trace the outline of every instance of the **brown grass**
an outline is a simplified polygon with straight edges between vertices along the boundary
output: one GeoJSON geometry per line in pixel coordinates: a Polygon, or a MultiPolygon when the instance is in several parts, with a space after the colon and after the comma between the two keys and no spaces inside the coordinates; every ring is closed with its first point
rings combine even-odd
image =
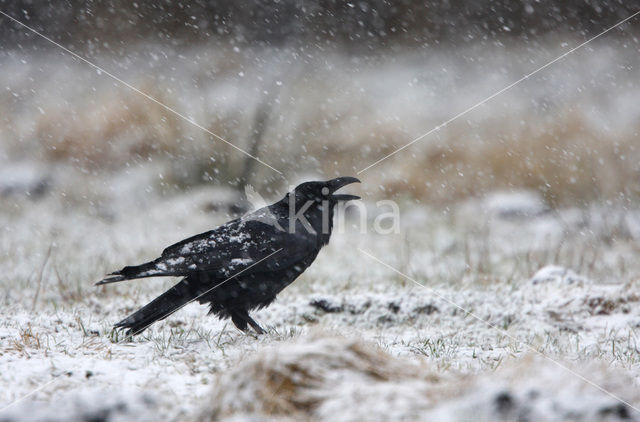
{"type": "MultiPolygon", "coordinates": [[[[596,130],[582,113],[567,111],[538,117],[512,115],[502,119],[476,122],[473,127],[459,121],[379,164],[361,175],[370,198],[408,197],[436,204],[443,204],[501,189],[530,189],[540,192],[551,206],[582,205],[589,202],[619,199],[636,200],[640,197],[640,145],[637,128],[616,131],[616,136],[596,130]]],[[[180,187],[201,183],[235,183],[242,172],[247,157],[134,92],[121,89],[110,91],[102,89],[74,109],[50,109],[36,119],[34,133],[37,140],[35,155],[54,162],[62,161],[90,169],[115,169],[153,159],[166,167],[164,182],[180,187]]],[[[290,180],[297,174],[321,173],[327,176],[353,174],[411,140],[408,129],[399,122],[367,120],[367,107],[354,105],[352,110],[310,112],[300,127],[282,129],[272,121],[266,132],[260,158],[283,171],[290,180]],[[279,133],[278,130],[292,130],[293,134],[279,133]]],[[[204,123],[213,132],[244,148],[251,131],[252,110],[245,110],[214,117],[204,123]]],[[[273,186],[275,173],[256,163],[256,175],[251,183],[261,188],[273,186]]],[[[149,85],[142,89],[171,107],[171,99],[149,85]]],[[[286,115],[286,110],[275,110],[273,119],[281,114],[286,115]]]]}
{"type": "Polygon", "coordinates": [[[433,203],[445,203],[502,189],[528,189],[540,192],[550,205],[579,205],[592,201],[612,200],[624,198],[631,200],[640,198],[640,150],[638,146],[638,136],[630,134],[620,139],[613,139],[592,129],[584,117],[576,113],[565,113],[548,122],[529,122],[516,128],[489,122],[480,129],[464,131],[458,126],[451,129],[446,140],[424,149],[415,157],[394,158],[404,164],[396,171],[390,171],[380,165],[378,171],[393,175],[385,185],[392,194],[408,193],[413,197],[426,200],[433,203]]]}
{"type": "Polygon", "coordinates": [[[352,377],[360,382],[364,379],[372,383],[389,384],[389,388],[393,388],[393,383],[405,380],[411,380],[435,387],[440,379],[419,366],[398,360],[370,345],[357,341],[338,338],[324,337],[316,333],[307,344],[301,341],[294,345],[266,350],[222,376],[213,392],[214,396],[200,416],[201,421],[217,420],[238,413],[249,412],[302,420],[314,420],[317,407],[352,377]]]}
{"type": "MultiPolygon", "coordinates": [[[[83,104],[73,104],[72,109],[53,109],[40,116],[36,122],[35,135],[39,142],[44,159],[54,161],[69,161],[89,168],[120,167],[132,159],[143,159],[163,153],[175,153],[179,146],[182,123],[178,117],[134,92],[119,89],[112,91],[99,91],[97,100],[95,97],[83,104]]],[[[146,91],[163,103],[170,104],[170,98],[166,98],[160,93],[146,86],[146,91]]]]}
{"type": "Polygon", "coordinates": [[[33,332],[32,328],[30,323],[26,328],[20,329],[19,336],[11,340],[10,347],[27,356],[29,356],[29,350],[35,349],[39,349],[42,347],[42,343],[39,334],[33,332]]]}

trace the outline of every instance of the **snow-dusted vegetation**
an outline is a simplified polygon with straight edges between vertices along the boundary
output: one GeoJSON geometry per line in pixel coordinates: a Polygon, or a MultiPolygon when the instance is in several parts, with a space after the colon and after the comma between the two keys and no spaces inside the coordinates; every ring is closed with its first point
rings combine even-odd
{"type": "MultiPolygon", "coordinates": [[[[104,70],[98,70],[0,15],[0,98],[0,421],[89,420],[129,421],[138,420],[383,420],[640,420],[640,106],[638,19],[633,19],[433,132],[429,131],[635,12],[620,6],[547,16],[534,1],[522,10],[541,23],[462,8],[470,23],[461,27],[454,10],[435,8],[431,12],[446,19],[442,30],[418,5],[414,14],[430,21],[423,33],[415,22],[381,30],[378,22],[392,19],[371,5],[351,4],[331,22],[320,20],[305,2],[284,2],[304,9],[316,32],[262,33],[260,27],[196,37],[180,31],[207,31],[227,23],[217,15],[208,26],[185,10],[186,29],[167,29],[167,22],[142,25],[151,7],[142,1],[135,20],[128,5],[118,12],[82,9],[81,34],[97,24],[97,34],[77,37],[47,25],[48,19],[81,19],[57,12],[35,13],[30,7],[6,9],[104,70]],[[363,182],[348,189],[364,199],[342,214],[330,241],[309,269],[268,307],[252,314],[268,332],[260,337],[240,332],[230,322],[207,315],[208,308],[192,303],[139,335],[128,339],[111,326],[173,285],[178,279],[150,278],[97,287],[93,284],[115,269],[156,258],[166,246],[226,222],[262,200],[276,201],[300,181],[357,175],[363,182]],[[398,229],[379,217],[390,210],[380,200],[392,200],[399,210],[398,229]],[[369,168],[372,164],[426,133],[423,139],[369,168]],[[107,41],[109,15],[120,25],[107,41]],[[357,22],[362,13],[367,24],[345,28],[338,22],[357,22]],[[122,80],[166,106],[159,105],[111,76],[122,80]],[[465,29],[462,35],[447,30],[451,24],[465,29]],[[257,162],[225,141],[261,159],[257,162]],[[581,26],[581,12],[591,17],[581,26]]],[[[229,17],[264,22],[265,5],[253,16],[229,17]]]]}
{"type": "MultiPolygon", "coordinates": [[[[130,341],[111,331],[111,325],[170,286],[171,281],[157,279],[132,281],[115,286],[96,287],[92,284],[113,268],[154,257],[162,246],[221,222],[226,218],[210,211],[211,199],[226,194],[208,187],[186,193],[118,206],[114,198],[109,218],[86,209],[74,212],[52,195],[39,200],[15,197],[9,207],[3,205],[3,315],[0,333],[2,340],[2,403],[8,403],[51,381],[28,398],[57,404],[58,396],[73,402],[76,392],[94,391],[98,398],[125,389],[149,395],[154,409],[170,418],[195,415],[206,402],[227,416],[268,409],[268,404],[210,403],[211,395],[234,394],[224,380],[237,379],[238,364],[268,348],[292,348],[291,365],[297,368],[296,355],[315,362],[314,343],[304,346],[308,333],[361,341],[361,347],[375,354],[385,352],[402,360],[398,365],[424,365],[426,373],[413,374],[400,391],[385,385],[373,387],[357,373],[361,367],[344,362],[346,374],[337,375],[343,388],[357,395],[360,381],[375,389],[376,400],[390,400],[379,421],[392,414],[409,415],[442,412],[449,418],[476,405],[489,413],[493,394],[508,390],[516,412],[552,412],[555,419],[577,412],[586,418],[616,407],[617,401],[536,354],[536,350],[592,381],[595,364],[598,383],[615,373],[614,386],[602,386],[634,404],[640,393],[634,381],[617,386],[619,376],[638,378],[637,326],[640,322],[638,244],[640,237],[640,212],[601,208],[556,210],[533,215],[496,214],[491,201],[470,200],[449,213],[409,204],[403,206],[401,235],[361,234],[347,225],[346,233],[337,233],[315,263],[268,308],[255,314],[269,333],[258,338],[241,333],[229,323],[206,315],[207,308],[192,304],[130,341]],[[466,402],[452,383],[464,385],[481,375],[483,386],[466,402]],[[526,389],[573,389],[560,396],[545,390],[541,401],[526,403],[526,389]],[[531,380],[518,378],[518,370],[492,384],[492,374],[504,367],[521,367],[531,380]],[[447,389],[432,383],[428,373],[447,378],[447,389]],[[406,389],[423,398],[418,403],[399,397],[406,389]],[[435,400],[428,392],[435,389],[448,400],[435,400]],[[369,254],[396,268],[402,275],[373,260],[369,254]],[[593,395],[586,409],[577,404],[593,395]],[[538,379],[533,365],[544,364],[538,379]]],[[[295,410],[331,421],[347,405],[332,402],[351,398],[324,396],[338,393],[328,386],[304,394],[321,395],[328,405],[295,410]]],[[[318,349],[328,359],[345,359],[341,351],[318,349]]],[[[362,403],[343,417],[355,419],[369,407],[362,403]]],[[[253,403],[249,390],[238,395],[253,403]]],[[[323,369],[330,380],[333,366],[323,369]]],[[[634,412],[623,405],[625,415],[634,412]]],[[[393,385],[405,382],[394,378],[393,385]]]]}

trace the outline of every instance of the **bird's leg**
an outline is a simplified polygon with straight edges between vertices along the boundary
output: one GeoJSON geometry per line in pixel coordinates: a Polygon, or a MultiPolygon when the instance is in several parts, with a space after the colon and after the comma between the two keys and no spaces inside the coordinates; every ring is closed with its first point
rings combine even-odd
{"type": "Polygon", "coordinates": [[[236,325],[236,327],[245,332],[247,332],[247,324],[249,324],[257,334],[264,334],[267,332],[259,326],[249,315],[247,311],[236,310],[231,313],[232,322],[236,325]]]}
{"type": "Polygon", "coordinates": [[[248,331],[247,322],[247,321],[243,316],[241,312],[240,312],[235,311],[230,313],[233,324],[240,330],[245,333],[248,331]]]}

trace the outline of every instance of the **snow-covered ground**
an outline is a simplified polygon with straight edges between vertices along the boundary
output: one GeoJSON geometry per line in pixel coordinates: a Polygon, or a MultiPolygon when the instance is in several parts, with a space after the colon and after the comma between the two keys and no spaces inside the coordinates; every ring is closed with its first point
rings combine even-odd
{"type": "MultiPolygon", "coordinates": [[[[627,416],[638,419],[640,414],[585,381],[582,376],[636,407],[640,406],[640,372],[637,336],[640,323],[640,210],[602,207],[551,210],[532,192],[503,192],[463,202],[445,211],[402,202],[400,234],[361,234],[358,216],[352,214],[343,233],[337,232],[313,265],[268,308],[253,314],[269,333],[258,338],[241,333],[228,323],[206,315],[206,308],[193,303],[129,342],[112,331],[111,325],[167,288],[174,280],[146,279],[94,288],[93,283],[112,270],[155,257],[164,246],[227,220],[224,209],[235,193],[207,186],[165,196],[131,183],[127,196],[116,188],[124,181],[54,169],[47,175],[53,188],[37,197],[20,190],[7,194],[0,206],[0,287],[3,312],[0,321],[0,403],[4,406],[20,400],[0,413],[5,420],[37,419],[60,407],[60,415],[107,412],[116,420],[136,420],[141,414],[176,420],[204,414],[231,416],[270,411],[262,406],[246,407],[252,390],[238,379],[248,365],[266,366],[259,356],[283,356],[294,366],[313,358],[315,343],[329,362],[340,358],[344,344],[356,340],[366,353],[381,354],[381,365],[415,365],[427,369],[386,380],[370,374],[363,379],[361,366],[346,359],[344,373],[336,374],[325,368],[315,392],[324,404],[307,408],[308,418],[358,420],[369,405],[356,399],[374,393],[371,404],[385,408],[369,418],[384,420],[386,415],[438,415],[438,420],[465,420],[467,415],[479,412],[484,420],[492,420],[496,394],[506,421],[519,411],[558,420],[572,414],[581,420],[598,420],[601,411],[613,418],[627,416]],[[432,388],[441,399],[411,399],[432,388]],[[335,377],[340,378],[336,392],[324,384],[335,377]],[[540,401],[528,403],[530,391],[539,391],[540,401]],[[241,399],[229,405],[236,388],[241,399]],[[446,379],[446,388],[430,379],[446,379]],[[24,409],[41,409],[27,416],[24,409]],[[394,384],[376,386],[377,381],[394,384]]],[[[23,171],[22,181],[39,180],[29,171],[23,171]]]]}

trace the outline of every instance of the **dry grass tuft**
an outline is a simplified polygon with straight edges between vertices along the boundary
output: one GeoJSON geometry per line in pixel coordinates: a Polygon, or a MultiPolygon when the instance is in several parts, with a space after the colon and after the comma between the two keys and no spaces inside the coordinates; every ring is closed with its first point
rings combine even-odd
{"type": "Polygon", "coordinates": [[[11,339],[10,349],[11,348],[29,357],[29,350],[40,349],[43,345],[39,334],[33,332],[31,325],[30,324],[25,328],[19,330],[18,337],[11,339]]]}
{"type": "Polygon", "coordinates": [[[237,413],[251,413],[305,420],[312,419],[323,413],[330,412],[335,395],[346,395],[357,394],[358,386],[376,386],[377,390],[370,390],[368,400],[391,400],[397,389],[411,388],[415,391],[410,396],[420,395],[422,399],[417,401],[422,405],[430,400],[425,393],[427,385],[438,383],[438,378],[418,369],[416,365],[403,362],[369,345],[357,341],[338,338],[316,336],[309,339],[275,349],[268,349],[220,377],[212,400],[207,401],[212,404],[200,414],[200,421],[217,420],[237,413]]]}

